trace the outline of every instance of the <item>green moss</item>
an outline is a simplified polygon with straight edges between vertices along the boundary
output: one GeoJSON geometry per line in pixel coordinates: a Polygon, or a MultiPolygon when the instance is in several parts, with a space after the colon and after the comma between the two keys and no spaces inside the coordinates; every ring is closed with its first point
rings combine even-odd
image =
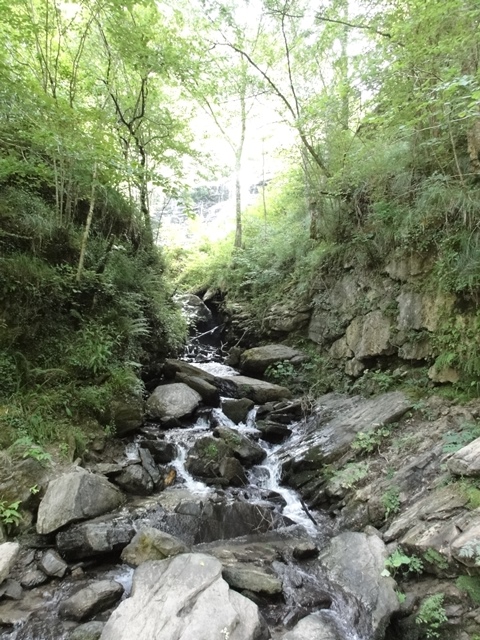
{"type": "Polygon", "coordinates": [[[424,560],[430,564],[435,566],[440,569],[443,570],[447,569],[449,565],[447,560],[444,558],[445,557],[433,548],[429,548],[423,555],[424,560]]]}
{"type": "Polygon", "coordinates": [[[456,580],[456,584],[457,588],[463,592],[467,593],[470,598],[475,605],[480,605],[480,577],[476,576],[462,575],[456,580]]]}

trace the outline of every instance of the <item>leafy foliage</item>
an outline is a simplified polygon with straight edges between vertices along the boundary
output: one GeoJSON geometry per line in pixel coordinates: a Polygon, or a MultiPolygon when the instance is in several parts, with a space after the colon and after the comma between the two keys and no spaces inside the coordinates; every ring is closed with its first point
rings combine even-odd
{"type": "Polygon", "coordinates": [[[398,547],[385,561],[385,568],[381,575],[389,576],[390,575],[395,576],[398,572],[405,573],[421,573],[423,570],[423,564],[420,558],[414,555],[410,556],[405,553],[398,547]]]}
{"type": "Polygon", "coordinates": [[[430,596],[423,601],[415,618],[415,622],[423,628],[427,638],[436,638],[440,637],[440,630],[443,625],[448,619],[443,605],[445,596],[441,593],[430,596]]]}

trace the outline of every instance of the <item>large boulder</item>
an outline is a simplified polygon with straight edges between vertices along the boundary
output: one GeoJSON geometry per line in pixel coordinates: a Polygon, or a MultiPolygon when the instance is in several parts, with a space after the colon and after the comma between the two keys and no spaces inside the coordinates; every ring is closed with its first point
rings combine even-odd
{"type": "Polygon", "coordinates": [[[135,530],[129,519],[111,517],[107,519],[97,519],[75,525],[56,534],[56,545],[61,554],[69,560],[75,560],[105,555],[112,553],[118,553],[131,541],[135,534],[135,530]]]}
{"type": "Polygon", "coordinates": [[[122,561],[132,566],[136,567],[145,562],[151,560],[161,560],[181,554],[189,551],[188,547],[180,540],[169,534],[151,527],[145,527],[138,531],[128,546],[124,548],[121,555],[122,561]]]}
{"type": "Polygon", "coordinates": [[[450,472],[456,475],[463,476],[480,476],[480,438],[478,438],[464,447],[463,447],[452,456],[448,462],[447,465],[450,472]]]}
{"type": "Polygon", "coordinates": [[[120,491],[103,476],[90,473],[78,467],[76,470],[65,474],[50,482],[45,495],[40,504],[38,512],[37,529],[38,534],[47,534],[55,531],[67,524],[95,517],[113,510],[117,508],[123,503],[124,499],[120,491]]]}
{"type": "Polygon", "coordinates": [[[300,620],[294,628],[281,637],[281,640],[343,640],[345,636],[337,630],[330,614],[319,613],[313,613],[300,620]]]}
{"type": "Polygon", "coordinates": [[[396,583],[392,578],[384,575],[385,561],[388,554],[385,545],[381,539],[375,535],[353,532],[347,532],[334,537],[320,555],[320,562],[327,572],[328,577],[331,583],[338,586],[357,601],[360,608],[366,613],[371,631],[371,637],[377,640],[383,639],[385,630],[389,622],[391,615],[399,609],[399,602],[395,590],[396,583]]]}
{"type": "Polygon", "coordinates": [[[201,298],[193,294],[184,294],[176,298],[177,302],[179,302],[182,308],[182,310],[189,324],[195,326],[205,326],[210,324],[213,320],[211,311],[210,311],[201,298]]]}
{"type": "Polygon", "coordinates": [[[252,400],[245,398],[240,399],[224,398],[221,404],[221,408],[223,412],[230,420],[236,424],[246,421],[248,414],[254,406],[254,402],[252,400]]]}
{"type": "Polygon", "coordinates": [[[219,388],[221,393],[234,398],[248,398],[259,404],[263,404],[271,401],[275,401],[291,397],[291,393],[287,388],[260,380],[244,376],[217,376],[215,379],[215,385],[219,388]]]}
{"type": "Polygon", "coordinates": [[[358,432],[366,433],[380,426],[395,422],[411,408],[412,402],[401,392],[390,392],[376,397],[367,399],[357,396],[352,397],[338,394],[328,394],[318,399],[315,412],[309,419],[305,430],[294,445],[288,441],[279,452],[285,474],[285,479],[293,486],[300,489],[303,495],[307,496],[310,486],[316,487],[324,481],[322,471],[325,464],[330,464],[346,453],[358,432]]]}
{"type": "Polygon", "coordinates": [[[6,579],[7,579],[11,569],[13,566],[16,560],[20,550],[20,545],[15,542],[6,542],[0,545],[0,584],[6,579]]]}
{"type": "Polygon", "coordinates": [[[281,579],[269,568],[255,566],[251,563],[244,563],[238,562],[223,569],[223,577],[231,587],[240,590],[247,590],[251,592],[272,595],[281,594],[283,587],[281,579]]]}
{"type": "Polygon", "coordinates": [[[268,367],[278,363],[287,361],[293,364],[300,364],[308,360],[308,356],[300,351],[282,344],[273,344],[260,347],[256,347],[243,352],[240,359],[240,368],[243,373],[255,376],[262,376],[268,367]]]}
{"type": "Polygon", "coordinates": [[[98,613],[107,609],[116,604],[123,594],[124,590],[123,586],[114,580],[103,580],[92,584],[76,592],[75,594],[61,602],[59,608],[59,615],[63,617],[79,621],[89,618],[98,613]]]}
{"type": "Polygon", "coordinates": [[[264,533],[292,523],[289,519],[279,515],[269,508],[260,504],[222,499],[195,502],[186,500],[178,504],[173,515],[169,518],[169,526],[176,532],[181,533],[183,540],[190,544],[196,544],[205,543],[248,535],[264,533]]]}
{"type": "Polygon", "coordinates": [[[147,401],[147,411],[150,417],[156,419],[167,417],[181,418],[190,415],[198,406],[202,399],[199,393],[184,383],[173,383],[157,387],[147,401]]]}
{"type": "Polygon", "coordinates": [[[201,554],[185,554],[168,560],[144,563],[135,571],[131,597],[120,604],[107,623],[102,633],[101,640],[130,640],[138,635],[140,629],[142,640],[179,640],[210,640],[214,638],[234,640],[267,640],[269,633],[259,614],[257,606],[251,601],[230,589],[222,576],[222,565],[217,559],[201,554]]]}
{"type": "Polygon", "coordinates": [[[141,396],[137,395],[131,395],[126,397],[120,397],[113,400],[109,408],[102,417],[104,424],[114,424],[116,436],[122,436],[135,430],[142,426],[144,419],[144,402],[141,396]]]}
{"type": "Polygon", "coordinates": [[[189,375],[184,373],[178,372],[175,377],[175,382],[185,384],[200,394],[204,403],[209,406],[216,407],[220,406],[220,394],[217,388],[212,384],[200,376],[189,375]]]}
{"type": "Polygon", "coordinates": [[[266,451],[259,445],[237,431],[227,427],[217,426],[214,431],[214,435],[224,441],[230,448],[236,457],[240,460],[242,464],[249,466],[261,463],[266,458],[266,451]]]}

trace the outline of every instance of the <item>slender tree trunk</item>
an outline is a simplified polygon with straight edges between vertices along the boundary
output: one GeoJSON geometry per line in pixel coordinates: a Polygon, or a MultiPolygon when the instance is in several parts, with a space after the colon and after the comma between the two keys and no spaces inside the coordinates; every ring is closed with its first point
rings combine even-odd
{"type": "Polygon", "coordinates": [[[241,189],[240,170],[241,166],[237,158],[235,174],[235,199],[236,221],[236,227],[235,240],[234,244],[235,248],[242,248],[242,221],[241,198],[241,189]]]}
{"type": "Polygon", "coordinates": [[[92,221],[95,204],[95,193],[96,181],[97,167],[95,163],[93,171],[90,204],[86,224],[82,240],[79,261],[76,277],[76,281],[79,282],[83,271],[85,256],[89,233],[92,221]]]}

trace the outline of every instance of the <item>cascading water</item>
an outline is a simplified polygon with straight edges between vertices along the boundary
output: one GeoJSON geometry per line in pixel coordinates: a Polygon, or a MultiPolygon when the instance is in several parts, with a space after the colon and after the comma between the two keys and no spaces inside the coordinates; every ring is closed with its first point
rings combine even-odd
{"type": "MultiPolygon", "coordinates": [[[[192,426],[163,430],[153,423],[147,426],[143,433],[126,444],[124,452],[124,464],[136,464],[140,462],[140,449],[145,438],[155,438],[175,446],[176,458],[169,464],[176,470],[177,482],[156,496],[152,496],[145,501],[146,519],[136,515],[135,527],[147,522],[162,525],[168,496],[176,494],[186,495],[202,504],[220,499],[230,501],[247,501],[251,504],[266,505],[309,534],[321,548],[331,534],[330,518],[321,512],[310,513],[295,491],[281,484],[282,461],[281,456],[286,446],[294,446],[303,425],[299,422],[288,425],[293,432],[288,444],[270,444],[260,438],[261,433],[256,426],[256,408],[250,412],[244,423],[235,424],[219,409],[212,409],[209,414],[202,414],[192,426]],[[247,471],[248,484],[239,488],[217,488],[193,477],[186,467],[187,455],[198,439],[212,436],[212,425],[225,427],[253,440],[265,450],[266,457],[260,464],[254,465],[247,471]]],[[[317,611],[335,631],[337,638],[344,640],[371,640],[368,621],[362,619],[363,614],[356,601],[337,587],[329,584],[313,559],[300,566],[289,558],[284,558],[277,568],[283,583],[283,602],[277,605],[282,610],[271,626],[272,638],[280,638],[285,631],[285,626],[295,624],[301,617],[317,611]],[[298,602],[301,592],[306,604],[298,602]],[[320,594],[316,601],[312,594],[320,594]]],[[[0,636],[2,640],[64,640],[69,636],[54,625],[49,625],[48,620],[57,619],[56,608],[59,601],[72,590],[72,580],[68,579],[50,594],[46,609],[47,620],[40,617],[37,626],[22,625],[0,636]]],[[[99,568],[93,570],[92,577],[113,576],[125,586],[127,595],[130,587],[132,570],[123,565],[117,565],[114,569],[109,568],[107,573],[99,568]]],[[[233,376],[237,371],[211,360],[196,365],[214,375],[233,376]]]]}

